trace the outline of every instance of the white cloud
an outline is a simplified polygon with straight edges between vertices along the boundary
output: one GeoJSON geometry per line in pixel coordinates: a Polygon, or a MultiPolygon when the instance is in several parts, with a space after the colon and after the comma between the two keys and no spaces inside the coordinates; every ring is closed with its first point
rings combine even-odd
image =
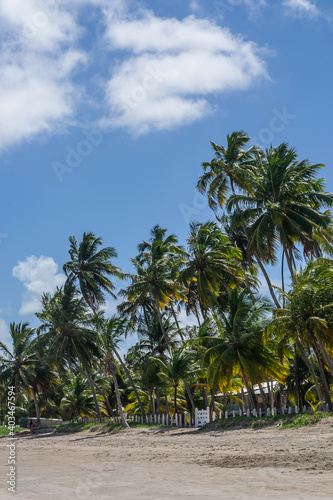
{"type": "MultiPolygon", "coordinates": [[[[83,6],[93,8],[97,25],[106,27],[106,40],[98,44],[99,50],[109,50],[109,67],[113,75],[99,76],[104,82],[108,113],[102,124],[114,127],[122,127],[139,134],[155,129],[167,129],[196,121],[214,112],[215,108],[209,101],[210,97],[235,90],[246,90],[254,83],[267,76],[262,53],[256,45],[237,36],[207,20],[191,16],[182,20],[171,18],[158,18],[152,12],[139,9],[133,15],[128,9],[128,1],[118,0],[1,0],[0,5],[0,42],[2,46],[0,57],[0,149],[5,149],[24,140],[29,140],[44,134],[51,134],[64,129],[68,123],[74,123],[77,104],[91,102],[86,94],[88,81],[83,79],[88,73],[82,75],[80,87],[74,79],[74,74],[92,61],[80,39],[86,32],[80,10],[83,6]],[[116,57],[119,64],[113,63],[116,57]]],[[[265,1],[241,0],[249,6],[260,5],[265,1]]],[[[95,43],[102,32],[98,29],[95,35],[95,43]]]]}
{"type": "Polygon", "coordinates": [[[4,319],[0,318],[0,341],[6,345],[9,346],[10,344],[10,338],[9,331],[9,327],[4,319]]]}
{"type": "Polygon", "coordinates": [[[219,19],[224,19],[225,17],[236,9],[241,7],[245,7],[249,11],[250,17],[257,15],[263,7],[267,6],[266,0],[215,0],[213,3],[213,7],[214,7],[219,19]]]}
{"type": "Polygon", "coordinates": [[[52,132],[74,113],[76,97],[79,93],[71,81],[73,71],[88,59],[82,51],[69,47],[78,37],[80,30],[73,15],[61,8],[56,1],[43,4],[37,0],[3,0],[0,4],[0,25],[2,44],[0,59],[0,126],[1,148],[5,148],[25,139],[29,139],[40,133],[52,132]]]}
{"type": "Polygon", "coordinates": [[[308,0],[283,0],[283,4],[286,9],[286,12],[295,16],[300,17],[304,16],[312,18],[318,17],[321,14],[315,3],[308,0]]]}
{"type": "MultiPolygon", "coordinates": [[[[181,309],[180,313],[178,315],[178,320],[181,328],[185,328],[187,326],[191,327],[194,326],[198,326],[198,321],[195,315],[192,312],[188,317],[185,310],[181,309]]],[[[203,320],[200,313],[199,314],[201,323],[203,320]]]]}
{"type": "Polygon", "coordinates": [[[21,308],[19,312],[22,315],[30,315],[40,310],[40,300],[41,296],[44,292],[53,293],[57,286],[62,286],[65,281],[65,275],[58,272],[58,266],[51,257],[41,256],[38,258],[35,256],[29,256],[24,262],[19,261],[17,266],[14,267],[12,275],[22,281],[26,290],[23,296],[21,308]]]}
{"type": "Polygon", "coordinates": [[[44,56],[36,57],[35,55],[22,52],[15,54],[13,50],[7,48],[0,56],[0,126],[1,146],[5,147],[33,137],[38,133],[51,132],[61,124],[65,119],[70,117],[74,109],[74,87],[69,78],[71,72],[84,57],[79,52],[69,51],[60,58],[54,59],[44,56]]]}
{"type": "Polygon", "coordinates": [[[247,90],[254,82],[267,77],[265,65],[261,52],[255,44],[233,35],[228,30],[219,27],[207,20],[199,19],[191,16],[183,20],[158,18],[150,12],[145,12],[140,19],[110,20],[107,35],[113,50],[129,51],[131,55],[115,69],[107,88],[108,103],[110,108],[109,123],[114,126],[127,128],[137,134],[145,133],[153,129],[168,129],[203,118],[213,112],[214,108],[208,100],[209,96],[234,90],[247,90]]]}
{"type": "Polygon", "coordinates": [[[199,1],[197,0],[193,0],[191,1],[190,2],[189,7],[192,12],[199,12],[201,10],[201,6],[199,1]]]}
{"type": "Polygon", "coordinates": [[[79,28],[72,14],[62,8],[60,2],[54,0],[43,2],[39,0],[2,0],[0,6],[0,13],[3,20],[3,29],[6,20],[7,27],[16,32],[23,47],[29,45],[29,49],[32,48],[38,52],[47,50],[52,51],[64,42],[67,44],[75,40],[78,36],[79,28]]]}
{"type": "Polygon", "coordinates": [[[267,6],[267,4],[266,0],[230,0],[230,3],[236,5],[243,4],[248,8],[253,11],[255,11],[260,9],[263,7],[267,6]]]}

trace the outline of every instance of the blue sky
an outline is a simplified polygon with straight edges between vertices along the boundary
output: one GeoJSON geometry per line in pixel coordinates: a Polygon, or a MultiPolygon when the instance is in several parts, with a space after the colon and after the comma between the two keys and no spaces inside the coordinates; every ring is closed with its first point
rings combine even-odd
{"type": "MultiPolygon", "coordinates": [[[[329,190],[333,191],[333,176],[330,165],[333,73],[331,58],[333,51],[333,8],[329,0],[246,0],[202,1],[174,0],[149,2],[98,0],[2,0],[0,7],[1,58],[0,71],[0,136],[1,192],[0,255],[1,280],[0,299],[0,339],[6,340],[10,321],[28,321],[35,326],[34,311],[38,310],[40,293],[52,290],[63,282],[62,265],[67,259],[68,237],[74,233],[79,239],[84,231],[92,231],[119,252],[117,264],[125,270],[130,271],[129,257],[136,255],[137,245],[157,223],[178,235],[180,242],[185,244],[188,222],[192,219],[204,221],[214,217],[194,189],[203,162],[212,159],[210,140],[223,145],[229,132],[243,129],[262,147],[287,141],[298,150],[300,157],[327,164],[324,172],[329,190]]],[[[278,282],[278,271],[272,270],[272,277],[278,282]]],[[[110,301],[107,311],[115,310],[110,301]]]]}

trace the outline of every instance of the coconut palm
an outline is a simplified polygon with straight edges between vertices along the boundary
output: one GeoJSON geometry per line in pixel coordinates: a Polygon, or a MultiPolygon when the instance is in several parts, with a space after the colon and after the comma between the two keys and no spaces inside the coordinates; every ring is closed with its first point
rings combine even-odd
{"type": "Polygon", "coordinates": [[[333,261],[326,259],[319,259],[315,261],[310,261],[305,268],[296,274],[290,292],[284,294],[286,298],[286,308],[277,310],[268,327],[270,331],[281,336],[281,343],[288,341],[294,341],[310,372],[318,394],[319,401],[323,401],[322,387],[324,392],[326,402],[332,412],[333,408],[325,368],[333,378],[333,365],[329,353],[333,347],[333,261]],[[321,387],[313,365],[307,353],[308,348],[312,349],[316,357],[320,373],[321,387]]]}
{"type": "Polygon", "coordinates": [[[104,318],[104,313],[101,311],[92,317],[92,323],[98,333],[98,343],[102,348],[102,352],[107,342],[109,350],[110,348],[121,365],[131,385],[136,396],[144,418],[146,417],[144,407],[141,401],[140,396],[135,383],[128,368],[124,362],[119,352],[119,345],[123,342],[126,337],[128,332],[132,329],[132,324],[127,319],[114,315],[107,319],[104,318]]]}
{"type": "Polygon", "coordinates": [[[170,380],[174,389],[174,403],[175,413],[178,413],[177,394],[178,389],[181,381],[185,382],[191,374],[195,369],[195,367],[192,353],[186,349],[182,348],[174,348],[167,362],[164,361],[158,358],[153,358],[161,367],[160,376],[162,380],[170,380]]]}
{"type": "MultiPolygon", "coordinates": [[[[121,339],[125,328],[123,319],[114,316],[103,322],[98,332],[98,343],[101,353],[101,359],[105,374],[112,377],[114,385],[118,409],[124,429],[129,427],[124,414],[121,402],[118,381],[116,376],[119,370],[115,359],[114,354],[117,350],[117,346],[121,339]]],[[[138,402],[142,403],[139,396],[137,393],[138,402]]],[[[134,386],[133,389],[136,389],[132,379],[131,379],[134,386]]],[[[143,415],[144,414],[144,410],[142,406],[143,415]]],[[[117,359],[121,359],[119,355],[117,359]]],[[[124,363],[121,364],[125,367],[124,363]]]]}
{"type": "Polygon", "coordinates": [[[54,295],[47,294],[43,294],[41,301],[42,303],[42,312],[36,314],[41,323],[37,330],[38,334],[38,344],[48,350],[48,359],[55,364],[60,373],[64,373],[67,368],[77,370],[87,377],[94,397],[97,415],[101,418],[100,411],[94,387],[94,383],[88,372],[96,365],[99,356],[99,352],[96,342],[97,339],[96,334],[90,327],[87,306],[83,298],[79,296],[75,286],[73,278],[69,278],[63,288],[58,288],[54,295]]]}
{"type": "Polygon", "coordinates": [[[33,395],[37,419],[39,422],[40,414],[37,394],[38,392],[38,387],[41,381],[41,375],[38,379],[37,373],[37,365],[40,365],[38,369],[41,371],[41,363],[33,346],[32,341],[35,335],[35,329],[29,327],[28,323],[17,323],[11,323],[9,332],[12,340],[12,349],[10,350],[5,344],[0,342],[0,349],[3,353],[0,359],[0,382],[6,382],[8,386],[15,386],[18,394],[21,391],[33,395]]]}
{"type": "Polygon", "coordinates": [[[219,146],[211,141],[211,144],[215,153],[214,159],[210,162],[203,163],[202,166],[205,172],[200,178],[197,184],[198,192],[207,194],[209,206],[215,211],[218,207],[222,208],[228,198],[230,192],[235,193],[235,187],[242,188],[247,186],[247,176],[249,168],[251,164],[252,156],[256,148],[253,147],[246,151],[244,147],[250,140],[249,136],[243,131],[236,131],[227,136],[227,147],[219,146]]]}
{"type": "Polygon", "coordinates": [[[212,307],[215,302],[217,297],[222,290],[225,292],[229,287],[237,281],[243,281],[245,276],[240,267],[241,252],[236,248],[231,246],[228,238],[218,227],[216,223],[212,222],[208,222],[204,224],[191,222],[190,227],[190,235],[188,239],[188,251],[186,263],[180,274],[180,278],[185,286],[189,289],[194,287],[201,310],[202,314],[206,317],[208,309],[212,307]]]}
{"type": "Polygon", "coordinates": [[[304,247],[313,242],[313,233],[319,228],[324,230],[328,228],[332,221],[330,213],[322,210],[333,205],[333,194],[325,191],[325,179],[315,178],[318,171],[324,166],[320,164],[313,164],[307,160],[298,161],[296,150],[289,147],[285,142],[280,145],[265,152],[257,155],[255,175],[251,177],[251,184],[248,188],[246,193],[233,194],[228,201],[227,208],[230,213],[237,207],[233,220],[239,226],[242,222],[247,228],[248,246],[267,263],[275,264],[277,260],[277,250],[281,243],[291,276],[294,276],[296,265],[295,260],[300,256],[297,243],[304,247]]]}
{"type": "Polygon", "coordinates": [[[209,347],[204,355],[204,361],[209,363],[207,374],[210,380],[220,380],[226,383],[233,378],[236,369],[239,373],[248,393],[250,411],[256,407],[255,403],[253,386],[257,381],[262,379],[262,374],[265,369],[277,380],[283,381],[287,371],[275,354],[269,350],[265,343],[263,332],[265,317],[271,309],[271,304],[266,299],[252,294],[247,290],[241,290],[236,287],[228,293],[228,304],[225,311],[216,308],[214,316],[216,325],[215,336],[208,340],[214,344],[209,347]]]}
{"type": "Polygon", "coordinates": [[[64,394],[60,402],[59,412],[65,420],[73,420],[83,416],[90,417],[94,414],[95,406],[93,395],[89,389],[89,382],[81,375],[75,375],[68,373],[65,382],[62,387],[64,394]]]}
{"type": "Polygon", "coordinates": [[[121,277],[120,269],[112,264],[112,259],[117,257],[117,251],[112,247],[107,247],[99,249],[103,242],[101,238],[96,238],[94,234],[90,233],[84,233],[82,240],[79,245],[74,235],[69,238],[70,244],[69,253],[71,260],[64,264],[63,268],[66,275],[69,279],[77,281],[81,292],[85,300],[94,313],[96,312],[99,306],[105,302],[104,292],[110,293],[114,298],[114,293],[115,285],[110,281],[110,276],[121,277]]]}
{"type": "Polygon", "coordinates": [[[138,248],[140,253],[135,259],[130,259],[136,269],[136,273],[128,275],[132,282],[126,289],[121,291],[121,295],[126,296],[129,302],[133,302],[132,315],[139,308],[144,308],[147,304],[151,304],[155,309],[166,344],[171,347],[170,342],[165,331],[162,319],[162,311],[171,299],[178,299],[180,296],[176,283],[176,279],[177,273],[181,265],[184,253],[181,247],[176,245],[177,240],[174,235],[166,236],[166,230],[156,226],[152,229],[150,241],[141,243],[138,248]]]}

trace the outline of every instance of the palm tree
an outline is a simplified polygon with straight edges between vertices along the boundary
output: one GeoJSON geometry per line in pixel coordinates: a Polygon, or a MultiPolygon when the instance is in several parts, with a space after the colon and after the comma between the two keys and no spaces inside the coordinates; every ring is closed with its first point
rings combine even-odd
{"type": "Polygon", "coordinates": [[[314,368],[306,351],[312,349],[316,357],[319,369],[320,377],[326,402],[332,412],[333,408],[328,381],[325,371],[325,367],[333,378],[333,365],[329,352],[333,347],[333,285],[333,262],[328,259],[319,259],[315,261],[310,261],[305,268],[295,275],[290,292],[284,294],[286,298],[286,307],[276,311],[274,316],[269,325],[269,330],[281,336],[281,344],[290,341],[294,341],[310,372],[318,394],[319,401],[324,400],[322,390],[314,368]]]}
{"type": "Polygon", "coordinates": [[[96,238],[94,234],[90,233],[84,233],[81,243],[79,245],[74,235],[69,238],[70,244],[69,253],[71,260],[64,264],[63,268],[66,275],[69,279],[78,281],[80,290],[85,300],[94,313],[96,312],[99,306],[105,302],[104,292],[110,293],[114,298],[114,293],[115,285],[110,281],[110,276],[122,277],[120,269],[113,265],[111,259],[116,258],[117,254],[116,250],[112,247],[99,248],[103,243],[101,238],[96,238]]]}
{"type": "Polygon", "coordinates": [[[170,380],[174,389],[174,403],[175,413],[178,413],[177,394],[178,388],[181,381],[186,381],[195,368],[194,366],[193,357],[191,352],[183,348],[174,348],[167,362],[165,362],[158,358],[153,358],[161,367],[160,377],[165,380],[170,380]]]}
{"type": "MultiPolygon", "coordinates": [[[[142,351],[143,355],[156,356],[166,359],[168,346],[163,335],[157,313],[153,310],[141,317],[137,324],[136,332],[138,336],[140,349],[142,351]]],[[[165,311],[161,313],[164,329],[167,337],[172,343],[176,332],[175,325],[170,319],[165,311]]]]}
{"type": "Polygon", "coordinates": [[[227,136],[227,148],[218,145],[211,141],[215,154],[214,159],[210,162],[203,163],[202,166],[205,172],[200,178],[197,184],[198,192],[207,194],[209,206],[215,211],[218,207],[222,208],[226,201],[230,192],[235,193],[235,186],[242,189],[247,187],[247,173],[251,164],[252,156],[256,149],[253,147],[246,151],[244,150],[244,146],[249,142],[250,138],[244,131],[236,131],[227,136]]]}
{"type": "Polygon", "coordinates": [[[75,375],[68,373],[66,378],[66,382],[62,385],[62,390],[64,394],[60,402],[59,411],[65,420],[73,420],[83,416],[93,416],[95,407],[94,399],[90,390],[88,389],[89,385],[87,380],[81,375],[75,375]]]}
{"type": "Polygon", "coordinates": [[[121,365],[130,383],[137,398],[143,417],[146,418],[145,410],[135,383],[128,368],[124,362],[119,352],[119,344],[126,338],[128,331],[130,331],[132,327],[131,323],[127,319],[114,315],[107,319],[104,318],[104,313],[100,311],[100,312],[94,315],[92,319],[92,323],[98,333],[98,341],[104,350],[107,342],[109,350],[110,348],[121,365]]]}
{"type": "Polygon", "coordinates": [[[89,318],[87,314],[87,307],[83,298],[79,297],[72,278],[68,278],[63,288],[58,288],[53,296],[49,294],[43,294],[42,299],[42,312],[35,314],[42,323],[37,329],[38,337],[38,343],[48,350],[48,359],[54,362],[60,373],[64,373],[67,368],[77,370],[88,379],[94,397],[97,415],[100,420],[101,416],[99,406],[94,387],[94,383],[89,374],[89,370],[96,364],[99,356],[99,351],[96,342],[97,338],[96,334],[89,326],[89,318]]]}
{"type": "Polygon", "coordinates": [[[171,347],[170,342],[166,334],[163,323],[161,313],[170,300],[179,298],[179,293],[176,284],[176,276],[182,261],[183,250],[176,245],[178,239],[173,235],[165,237],[166,229],[155,226],[151,232],[151,237],[149,242],[145,241],[139,245],[139,255],[134,259],[130,259],[136,270],[136,274],[129,274],[128,276],[132,282],[126,289],[121,291],[121,295],[126,296],[129,302],[133,303],[132,316],[138,308],[142,308],[148,304],[152,305],[156,311],[160,325],[166,344],[171,347]]]}
{"type": "Polygon", "coordinates": [[[32,392],[35,406],[37,420],[39,422],[40,414],[37,395],[38,387],[38,379],[36,379],[36,366],[40,363],[33,346],[32,341],[35,335],[35,329],[29,327],[29,323],[21,323],[17,324],[13,322],[10,325],[10,335],[12,339],[12,351],[4,344],[0,341],[0,348],[3,354],[0,358],[0,382],[5,382],[11,386],[15,386],[18,394],[21,390],[28,394],[32,392]]]}
{"type": "Polygon", "coordinates": [[[248,245],[254,252],[264,258],[265,263],[276,264],[278,247],[281,243],[292,279],[296,268],[295,260],[299,257],[298,243],[305,247],[313,242],[313,234],[319,228],[324,230],[328,228],[332,221],[330,213],[321,209],[333,206],[333,193],[325,192],[325,179],[315,178],[316,174],[323,165],[311,163],[307,160],[298,161],[295,149],[289,147],[285,142],[279,146],[257,155],[256,170],[245,194],[233,194],[227,204],[227,208],[230,213],[235,207],[239,211],[234,214],[233,219],[238,226],[242,223],[247,227],[248,245]]]}
{"type": "Polygon", "coordinates": [[[192,222],[190,225],[190,235],[188,239],[188,248],[187,261],[180,274],[180,278],[185,286],[189,289],[194,285],[201,311],[204,317],[207,315],[207,310],[212,307],[221,291],[225,291],[236,281],[240,281],[244,280],[244,274],[239,266],[241,257],[240,251],[236,248],[231,246],[228,238],[225,234],[221,232],[216,223],[212,222],[208,222],[205,224],[192,222]]]}
{"type": "Polygon", "coordinates": [[[262,374],[264,370],[268,372],[278,380],[282,381],[286,373],[286,369],[275,354],[265,345],[264,334],[265,317],[271,309],[271,305],[266,299],[253,295],[247,290],[241,290],[236,287],[228,293],[228,304],[225,311],[216,308],[214,316],[216,324],[215,336],[208,339],[212,344],[204,355],[204,361],[209,363],[207,374],[211,381],[221,380],[223,385],[233,378],[236,370],[240,374],[248,394],[250,411],[256,407],[255,403],[253,386],[257,381],[262,379],[262,374]]]}
{"type": "MultiPolygon", "coordinates": [[[[116,347],[119,342],[122,335],[121,329],[123,329],[124,320],[118,317],[115,316],[103,322],[102,326],[98,332],[98,344],[101,352],[102,360],[102,364],[105,372],[108,376],[112,376],[112,378],[114,385],[118,409],[122,422],[124,428],[130,428],[126,420],[122,407],[118,382],[116,375],[118,371],[118,367],[114,357],[114,352],[117,351],[116,347]]],[[[137,392],[138,402],[141,401],[137,392]]],[[[117,357],[121,360],[120,356],[117,357]]],[[[125,367],[124,363],[121,364],[125,367]]],[[[135,389],[135,384],[133,383],[135,389]]],[[[144,408],[143,413],[144,415],[144,408]]]]}

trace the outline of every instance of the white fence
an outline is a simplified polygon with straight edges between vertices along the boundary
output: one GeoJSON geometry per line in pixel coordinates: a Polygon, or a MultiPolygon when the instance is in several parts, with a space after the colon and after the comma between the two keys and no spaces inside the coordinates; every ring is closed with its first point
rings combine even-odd
{"type": "MultiPolygon", "coordinates": [[[[257,412],[256,410],[250,411],[237,410],[227,411],[210,412],[209,406],[206,410],[201,410],[195,409],[195,415],[194,422],[190,413],[186,412],[173,415],[163,414],[146,416],[146,419],[142,416],[132,416],[125,414],[126,418],[129,423],[154,424],[158,424],[164,426],[173,426],[181,428],[199,428],[211,421],[215,421],[217,418],[222,419],[234,418],[239,416],[260,418],[266,416],[268,417],[277,415],[277,408],[273,408],[273,412],[269,407],[266,413],[261,409],[257,412]]],[[[121,417],[108,418],[104,417],[100,419],[95,418],[93,419],[81,418],[77,420],[65,422],[54,419],[41,419],[41,425],[44,426],[57,424],[82,423],[98,423],[121,424],[121,417]]],[[[312,413],[312,408],[303,407],[300,412],[297,407],[290,406],[279,412],[283,414],[312,413]]],[[[327,403],[326,405],[326,412],[329,411],[327,403]]],[[[36,417],[31,419],[36,422],[36,417]]],[[[5,426],[5,422],[2,422],[2,426],[5,426]]]]}
{"type": "MultiPolygon", "coordinates": [[[[146,416],[145,420],[143,416],[130,416],[125,414],[127,420],[130,424],[131,422],[145,424],[158,424],[164,426],[173,426],[181,428],[198,428],[216,419],[242,417],[248,417],[261,418],[266,416],[268,417],[277,415],[277,408],[274,408],[272,412],[269,407],[265,413],[261,408],[258,412],[256,410],[250,411],[243,411],[242,409],[222,412],[223,411],[211,412],[209,407],[205,410],[201,410],[195,409],[195,417],[193,422],[191,413],[178,414],[172,415],[165,414],[159,415],[154,415],[146,416]]],[[[113,417],[115,418],[89,419],[79,419],[78,422],[91,423],[117,423],[121,424],[121,417],[113,417]]],[[[294,414],[312,412],[312,409],[305,406],[300,410],[296,407],[291,407],[291,406],[279,412],[282,414],[294,414]]],[[[328,412],[328,405],[326,405],[326,412],[328,412]]]]}

